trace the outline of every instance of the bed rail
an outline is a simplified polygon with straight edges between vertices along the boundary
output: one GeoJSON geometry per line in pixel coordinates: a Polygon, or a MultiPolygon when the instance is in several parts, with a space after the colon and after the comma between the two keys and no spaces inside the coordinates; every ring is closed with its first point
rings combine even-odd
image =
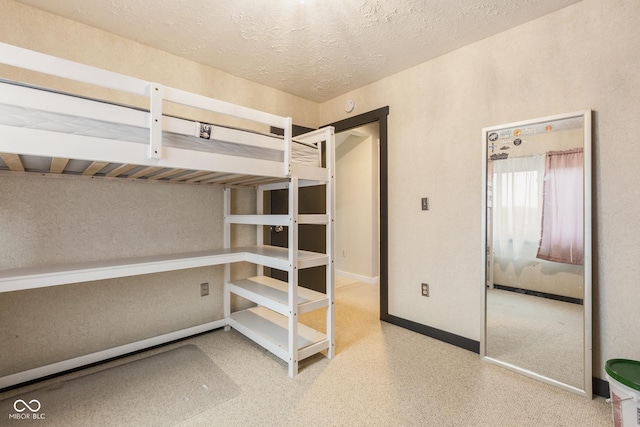
{"type": "Polygon", "coordinates": [[[292,159],[292,118],[284,117],[189,92],[106,70],[3,43],[0,43],[0,63],[19,68],[114,90],[146,97],[149,103],[150,118],[149,129],[149,159],[161,159],[163,155],[162,148],[163,117],[162,113],[164,101],[240,119],[246,120],[263,125],[284,129],[284,137],[282,149],[284,154],[283,176],[290,176],[292,159]]]}

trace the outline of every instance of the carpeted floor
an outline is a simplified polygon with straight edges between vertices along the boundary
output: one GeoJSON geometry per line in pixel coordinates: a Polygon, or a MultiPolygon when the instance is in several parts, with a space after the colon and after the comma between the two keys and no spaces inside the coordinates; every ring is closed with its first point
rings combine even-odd
{"type": "Polygon", "coordinates": [[[0,401],[0,414],[14,414],[13,420],[21,425],[39,425],[45,421],[47,426],[102,425],[108,420],[108,426],[173,426],[203,411],[214,407],[239,394],[240,389],[206,354],[192,343],[177,348],[57,383],[0,401]],[[15,404],[19,401],[30,403],[29,407],[35,410],[38,405],[40,410],[32,412],[21,403],[15,404]],[[30,417],[17,420],[15,414],[22,414],[30,417]]]}
{"type": "MultiPolygon", "coordinates": [[[[342,280],[337,285],[336,309],[337,313],[337,356],[330,361],[319,354],[301,363],[300,374],[293,379],[288,377],[286,364],[235,331],[217,331],[137,355],[4,393],[0,398],[13,402],[21,395],[25,401],[40,398],[39,389],[137,360],[147,363],[151,356],[192,344],[205,353],[240,391],[223,402],[216,399],[201,404],[186,419],[169,419],[167,424],[182,426],[510,426],[612,426],[610,408],[603,398],[587,399],[522,376],[500,367],[482,361],[476,354],[378,320],[378,286],[342,280]]],[[[165,413],[180,409],[179,398],[164,404],[165,391],[151,388],[143,392],[141,403],[123,414],[107,400],[89,396],[67,404],[71,409],[54,406],[46,407],[46,417],[63,419],[67,426],[112,426],[114,417],[126,417],[131,426],[143,425],[156,417],[146,409],[166,404],[165,413]],[[99,407],[102,415],[85,422],[90,409],[99,407]]],[[[0,413],[0,425],[22,425],[23,420],[7,420],[7,413],[0,413]]],[[[304,321],[318,327],[323,323],[317,315],[302,315],[304,321]]],[[[112,384],[109,393],[126,393],[126,382],[112,384]]],[[[39,425],[48,425],[44,419],[39,425]]]]}

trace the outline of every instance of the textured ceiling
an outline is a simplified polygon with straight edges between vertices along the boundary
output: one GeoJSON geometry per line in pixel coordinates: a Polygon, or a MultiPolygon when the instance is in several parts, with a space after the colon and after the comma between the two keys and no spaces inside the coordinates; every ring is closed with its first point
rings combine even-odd
{"type": "Polygon", "coordinates": [[[277,0],[18,0],[23,3],[69,18],[262,84],[288,92],[316,102],[321,102],[461,47],[580,1],[577,0],[277,0]]]}

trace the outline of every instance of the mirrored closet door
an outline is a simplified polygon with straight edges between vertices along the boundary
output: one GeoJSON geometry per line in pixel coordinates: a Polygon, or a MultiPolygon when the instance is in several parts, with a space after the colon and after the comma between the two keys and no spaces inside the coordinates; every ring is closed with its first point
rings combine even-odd
{"type": "Polygon", "coordinates": [[[483,129],[483,213],[486,226],[484,233],[484,279],[482,284],[484,300],[483,333],[480,355],[486,360],[576,393],[591,397],[592,391],[591,276],[591,110],[502,125],[483,129]]]}

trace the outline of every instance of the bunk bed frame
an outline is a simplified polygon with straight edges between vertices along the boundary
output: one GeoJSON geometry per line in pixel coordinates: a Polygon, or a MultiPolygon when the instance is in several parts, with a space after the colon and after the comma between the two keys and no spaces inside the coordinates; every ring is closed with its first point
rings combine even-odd
{"type": "Polygon", "coordinates": [[[284,360],[290,376],[297,375],[300,360],[323,351],[329,359],[334,356],[334,184],[334,135],[331,126],[292,138],[292,119],[271,114],[17,47],[0,43],[0,63],[117,91],[146,97],[149,110],[120,105],[95,98],[88,98],[12,81],[0,81],[0,174],[36,174],[41,176],[136,180],[220,186],[224,187],[224,225],[223,248],[215,250],[61,265],[23,267],[0,270],[0,293],[224,264],[224,317],[220,320],[17,373],[0,377],[0,389],[30,381],[217,328],[235,329],[284,360]],[[220,114],[256,124],[248,129],[224,126],[163,114],[167,104],[178,104],[209,113],[220,114]],[[301,223],[324,225],[326,230],[326,254],[298,250],[298,227],[301,223]],[[310,215],[298,214],[298,191],[302,186],[325,186],[327,212],[310,215]],[[235,215],[231,210],[231,188],[255,188],[258,208],[254,215],[235,215]],[[298,269],[326,266],[326,293],[313,291],[298,285],[298,269]],[[288,213],[284,215],[263,214],[263,199],[270,190],[288,189],[288,213]],[[257,246],[231,247],[231,229],[236,224],[256,225],[257,246]],[[323,334],[298,322],[298,314],[317,309],[326,309],[326,330],[323,334]],[[263,227],[282,226],[288,229],[288,249],[265,245],[263,227]],[[237,262],[255,263],[258,276],[231,282],[230,265],[237,262]],[[236,294],[253,302],[256,307],[232,313],[231,294],[236,294]],[[282,282],[263,275],[263,267],[288,271],[288,282],[282,282]],[[278,128],[284,130],[284,137],[254,129],[278,128]]]}

